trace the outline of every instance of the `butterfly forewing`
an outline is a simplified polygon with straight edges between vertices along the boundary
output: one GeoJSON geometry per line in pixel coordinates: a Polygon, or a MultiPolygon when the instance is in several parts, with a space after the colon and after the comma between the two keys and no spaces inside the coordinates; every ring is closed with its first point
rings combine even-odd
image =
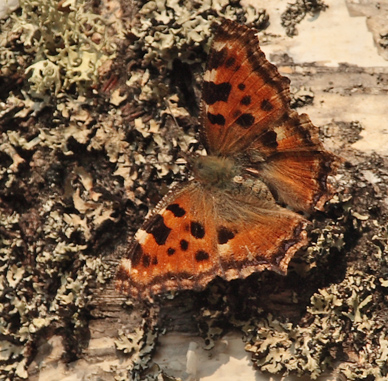
{"type": "Polygon", "coordinates": [[[205,200],[204,195],[196,183],[192,182],[186,186],[177,188],[168,194],[161,202],[155,213],[146,221],[144,225],[137,233],[128,255],[129,261],[123,261],[119,269],[117,286],[128,293],[148,296],[175,289],[199,288],[199,283],[207,283],[216,276],[220,275],[219,260],[217,256],[213,255],[215,251],[215,232],[214,223],[208,219],[212,214],[204,205],[205,200]]]}
{"type": "Polygon", "coordinates": [[[225,20],[218,29],[215,35],[210,53],[207,67],[204,77],[202,103],[203,134],[209,153],[231,155],[245,149],[252,140],[266,133],[287,114],[289,106],[289,80],[279,74],[275,66],[267,61],[264,54],[260,49],[258,39],[255,31],[231,21],[225,20]]]}
{"type": "Polygon", "coordinates": [[[262,201],[258,198],[254,201],[250,198],[249,207],[242,196],[238,199],[227,191],[222,200],[216,199],[196,181],[190,184],[163,200],[159,210],[149,218],[135,236],[135,240],[128,254],[128,259],[123,260],[118,272],[117,288],[130,294],[148,298],[165,291],[188,289],[201,290],[213,279],[218,276],[228,280],[246,277],[254,272],[268,269],[285,274],[289,261],[297,249],[306,243],[305,220],[300,216],[274,205],[272,209],[262,208],[262,201]],[[237,210],[237,216],[224,210],[237,210]],[[245,211],[245,215],[239,215],[241,211],[245,211]]]}
{"type": "Polygon", "coordinates": [[[290,109],[289,80],[280,75],[276,67],[268,62],[259,47],[259,41],[254,31],[246,27],[226,20],[219,28],[214,38],[207,69],[204,78],[202,106],[203,130],[204,142],[210,154],[243,157],[246,166],[254,169],[267,184],[278,200],[299,211],[311,211],[314,207],[321,208],[331,195],[326,178],[335,171],[338,159],[324,148],[318,137],[318,131],[305,114],[301,115],[290,109]]]}

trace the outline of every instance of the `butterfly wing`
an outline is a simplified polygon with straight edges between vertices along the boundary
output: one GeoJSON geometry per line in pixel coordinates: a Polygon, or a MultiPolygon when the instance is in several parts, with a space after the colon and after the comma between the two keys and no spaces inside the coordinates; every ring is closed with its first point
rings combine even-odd
{"type": "Polygon", "coordinates": [[[289,80],[280,75],[276,67],[268,62],[259,47],[259,42],[254,30],[226,19],[218,29],[214,38],[204,78],[202,108],[203,127],[202,134],[204,143],[209,153],[224,156],[240,156],[248,169],[252,169],[266,182],[278,201],[285,203],[297,210],[310,211],[315,207],[319,209],[331,196],[330,188],[327,184],[327,177],[335,171],[338,160],[334,155],[325,150],[318,137],[317,128],[313,126],[307,115],[300,115],[290,109],[289,80]]]}
{"type": "Polygon", "coordinates": [[[118,289],[134,296],[148,296],[161,293],[170,290],[179,289],[196,288],[197,284],[202,282],[205,284],[221,273],[213,272],[217,267],[218,258],[214,255],[210,256],[203,253],[214,253],[212,234],[213,227],[206,217],[210,211],[206,211],[201,195],[193,182],[186,186],[174,188],[164,197],[136,235],[128,251],[128,257],[122,260],[118,272],[116,285],[118,289]],[[206,239],[204,239],[204,231],[206,223],[206,239]]]}
{"type": "Polygon", "coordinates": [[[288,115],[290,102],[289,87],[289,79],[281,76],[275,66],[267,61],[264,54],[260,49],[258,39],[255,31],[229,20],[224,20],[217,30],[211,48],[205,73],[202,94],[202,117],[203,127],[202,134],[204,142],[209,154],[218,154],[230,156],[247,148],[253,140],[262,136],[264,141],[269,131],[288,115]]]}
{"type": "Polygon", "coordinates": [[[256,169],[259,176],[268,186],[279,201],[284,203],[296,210],[311,212],[313,208],[322,209],[325,202],[332,197],[333,192],[327,181],[327,177],[335,172],[340,161],[334,154],[325,150],[319,139],[318,130],[311,122],[306,114],[297,115],[293,110],[281,124],[273,128],[271,142],[268,138],[264,144],[263,139],[256,139],[245,153],[249,167],[256,169]],[[260,160],[255,162],[255,156],[260,151],[260,160]]]}
{"type": "Polygon", "coordinates": [[[215,189],[205,189],[197,182],[193,181],[182,188],[175,189],[163,199],[153,214],[137,233],[126,258],[121,261],[117,276],[116,288],[133,296],[147,297],[167,291],[189,289],[199,290],[204,288],[211,280],[218,276],[228,280],[245,277],[256,271],[270,269],[285,274],[289,262],[296,250],[306,243],[305,221],[300,215],[279,207],[270,199],[266,201],[257,197],[243,194],[236,198],[236,194],[215,189]]]}

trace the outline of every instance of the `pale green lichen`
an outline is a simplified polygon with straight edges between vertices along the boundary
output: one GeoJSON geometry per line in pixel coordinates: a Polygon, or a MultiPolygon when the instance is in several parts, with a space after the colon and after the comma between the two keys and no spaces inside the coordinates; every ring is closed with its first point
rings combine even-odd
{"type": "MultiPolygon", "coordinates": [[[[21,14],[12,16],[14,22],[11,34],[18,35],[18,42],[22,44],[25,51],[29,54],[34,56],[32,63],[26,69],[27,77],[35,96],[40,97],[52,91],[56,96],[60,91],[69,89],[74,84],[79,92],[84,92],[92,84],[97,82],[98,76],[98,69],[104,61],[113,56],[113,47],[108,45],[110,41],[107,37],[107,28],[103,19],[98,15],[91,12],[90,7],[86,1],[69,0],[59,3],[54,0],[45,1],[37,0],[20,0],[21,14]]],[[[7,66],[14,65],[17,58],[3,47],[0,51],[0,57],[11,55],[11,59],[7,66]]]]}

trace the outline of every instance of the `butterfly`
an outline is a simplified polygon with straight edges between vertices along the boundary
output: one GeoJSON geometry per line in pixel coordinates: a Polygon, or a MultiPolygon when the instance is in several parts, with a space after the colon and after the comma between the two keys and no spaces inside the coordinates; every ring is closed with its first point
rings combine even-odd
{"type": "Polygon", "coordinates": [[[190,289],[201,290],[217,276],[227,280],[242,278],[267,269],[285,275],[290,261],[296,251],[308,243],[306,228],[309,222],[298,212],[311,212],[315,209],[322,209],[325,202],[332,197],[333,191],[326,178],[335,172],[338,161],[336,156],[324,148],[318,137],[318,131],[306,114],[299,114],[290,108],[290,80],[280,75],[276,67],[267,60],[259,45],[255,30],[225,19],[216,30],[209,54],[202,90],[201,111],[201,139],[208,155],[194,157],[190,164],[193,174],[193,179],[172,188],[151,213],[135,236],[119,266],[116,282],[117,289],[136,298],[150,298],[166,291],[190,289]]]}

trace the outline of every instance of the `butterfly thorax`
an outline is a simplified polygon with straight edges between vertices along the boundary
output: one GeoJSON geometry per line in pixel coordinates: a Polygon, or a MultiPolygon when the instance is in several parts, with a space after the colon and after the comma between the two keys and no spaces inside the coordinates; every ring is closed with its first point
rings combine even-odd
{"type": "Polygon", "coordinates": [[[228,186],[234,177],[237,173],[237,169],[235,161],[231,158],[224,157],[218,156],[200,156],[193,159],[192,167],[194,174],[195,179],[204,184],[214,187],[224,188],[228,186]]]}

